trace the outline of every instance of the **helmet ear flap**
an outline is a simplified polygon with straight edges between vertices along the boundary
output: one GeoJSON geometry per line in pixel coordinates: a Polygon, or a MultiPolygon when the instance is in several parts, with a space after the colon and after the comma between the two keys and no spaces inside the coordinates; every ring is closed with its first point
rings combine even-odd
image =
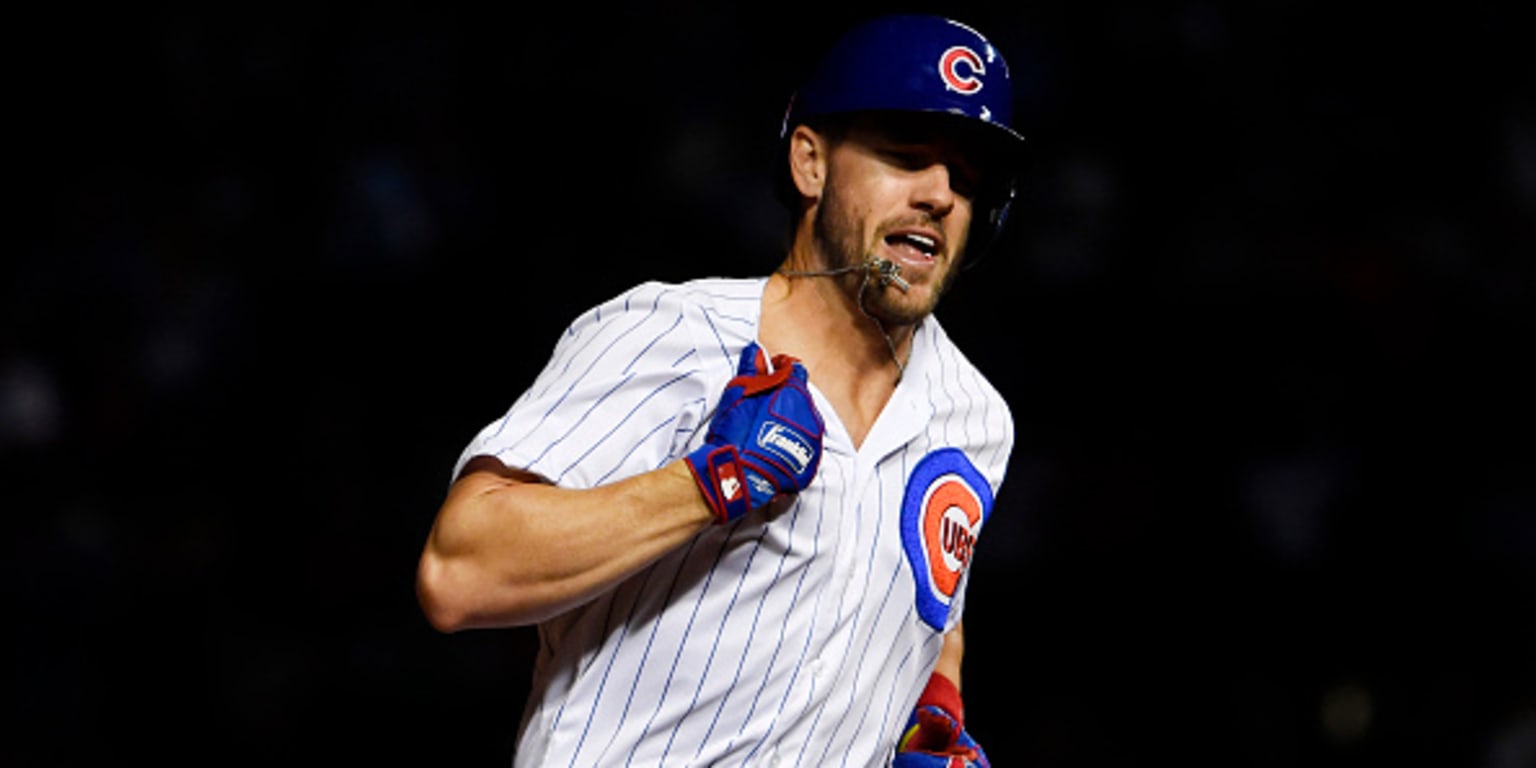
{"type": "Polygon", "coordinates": [[[982,260],[999,238],[1007,221],[1016,197],[1016,184],[1010,181],[1005,189],[992,201],[987,201],[980,210],[980,216],[974,217],[966,249],[966,258],[962,265],[962,269],[969,269],[982,260]]]}
{"type": "Polygon", "coordinates": [[[1002,229],[1005,224],[1008,214],[1013,204],[1016,193],[1016,185],[1010,181],[998,204],[988,206],[987,221],[989,228],[995,231],[1002,229]]]}

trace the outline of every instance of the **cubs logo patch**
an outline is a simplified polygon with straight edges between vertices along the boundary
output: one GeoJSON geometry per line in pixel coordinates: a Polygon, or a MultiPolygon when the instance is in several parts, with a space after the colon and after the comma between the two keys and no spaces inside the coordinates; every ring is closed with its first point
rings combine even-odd
{"type": "Polygon", "coordinates": [[[916,607],[920,618],[934,629],[942,632],[961,579],[970,563],[977,536],[994,503],[990,485],[960,449],[944,448],[925,455],[909,474],[901,509],[901,538],[916,586],[916,607]]]}

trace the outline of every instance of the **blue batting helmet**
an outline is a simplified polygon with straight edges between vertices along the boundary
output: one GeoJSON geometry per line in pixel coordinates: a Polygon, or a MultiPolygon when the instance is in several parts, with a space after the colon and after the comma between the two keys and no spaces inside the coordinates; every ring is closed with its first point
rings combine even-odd
{"type": "Polygon", "coordinates": [[[998,181],[995,189],[976,201],[976,226],[972,236],[972,250],[981,250],[1001,229],[1013,197],[1024,137],[1013,128],[1013,94],[1008,67],[1001,53],[979,31],[957,21],[934,15],[897,14],[873,18],[853,27],[833,44],[809,77],[791,97],[779,135],[782,141],[796,125],[832,116],[871,111],[918,112],[952,117],[959,129],[971,131],[990,151],[987,161],[1001,167],[982,169],[998,181]]]}

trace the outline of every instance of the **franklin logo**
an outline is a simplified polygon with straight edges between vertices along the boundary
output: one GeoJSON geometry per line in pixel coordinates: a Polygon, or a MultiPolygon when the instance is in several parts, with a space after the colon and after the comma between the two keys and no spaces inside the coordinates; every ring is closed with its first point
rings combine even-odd
{"type": "Polygon", "coordinates": [[[781,424],[774,422],[766,422],[760,431],[757,442],[761,446],[791,464],[792,473],[798,475],[803,473],[811,460],[813,451],[800,437],[781,424]]]}

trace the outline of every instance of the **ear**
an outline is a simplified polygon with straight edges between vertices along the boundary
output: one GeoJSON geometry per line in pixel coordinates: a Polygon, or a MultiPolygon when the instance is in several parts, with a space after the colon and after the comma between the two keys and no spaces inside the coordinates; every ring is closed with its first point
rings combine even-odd
{"type": "Polygon", "coordinates": [[[805,125],[798,125],[791,134],[788,144],[788,160],[791,179],[801,195],[806,198],[817,199],[821,197],[826,178],[827,142],[825,137],[805,125]]]}

